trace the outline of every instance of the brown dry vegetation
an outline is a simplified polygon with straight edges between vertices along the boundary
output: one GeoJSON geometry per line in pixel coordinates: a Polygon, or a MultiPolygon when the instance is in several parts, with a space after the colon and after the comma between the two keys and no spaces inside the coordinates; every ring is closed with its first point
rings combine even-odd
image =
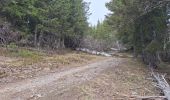
{"type": "MultiPolygon", "coordinates": [[[[11,51],[6,50],[2,50],[0,58],[0,65],[1,70],[0,75],[0,85],[5,83],[19,81],[22,79],[34,77],[41,76],[50,72],[58,73],[59,72],[69,71],[72,68],[77,69],[73,67],[79,67],[85,65],[88,63],[96,62],[102,66],[96,68],[91,65],[91,71],[88,69],[66,76],[60,77],[62,78],[56,82],[62,83],[62,81],[67,83],[74,82],[69,85],[65,86],[62,84],[63,91],[58,91],[60,90],[54,88],[54,93],[48,95],[53,97],[59,100],[67,100],[69,97],[69,100],[137,100],[134,96],[160,96],[159,91],[153,86],[150,73],[147,67],[140,61],[132,59],[130,55],[124,54],[115,54],[115,57],[111,58],[112,60],[105,62],[104,61],[102,65],[96,61],[102,60],[107,58],[103,57],[86,54],[81,52],[71,51],[70,50],[66,51],[58,52],[60,51],[50,53],[33,51],[27,50],[25,51],[29,54],[33,53],[37,55],[37,61],[34,61],[34,57],[30,56],[15,56],[19,54],[11,55],[11,51]],[[96,73],[100,69],[104,69],[100,72],[96,73]],[[82,83],[79,79],[85,80],[82,83]],[[80,81],[81,84],[75,83],[80,81]],[[57,94],[55,91],[62,93],[57,94]],[[94,76],[92,79],[88,78],[94,76]]],[[[49,98],[48,97],[43,98],[49,98]]],[[[24,50],[26,49],[21,49],[24,50]]],[[[53,85],[56,86],[58,85],[53,85]]]]}
{"type": "Polygon", "coordinates": [[[78,100],[136,100],[138,99],[134,97],[137,96],[153,96],[160,95],[158,90],[152,85],[152,80],[149,80],[151,77],[148,70],[147,69],[144,64],[140,63],[140,61],[133,62],[135,61],[129,58],[122,58],[121,57],[122,61],[118,66],[114,68],[110,68],[105,71],[94,79],[87,82],[79,86],[74,87],[70,90],[64,91],[63,95],[59,95],[56,97],[61,98],[69,97],[70,99],[71,100],[75,100],[73,99],[78,98],[78,100]]]}
{"type": "Polygon", "coordinates": [[[0,48],[0,83],[7,82],[11,82],[18,79],[22,79],[26,78],[33,77],[39,74],[43,74],[54,71],[58,71],[72,68],[73,67],[77,67],[81,65],[89,63],[94,61],[97,60],[103,59],[104,57],[97,56],[93,55],[85,54],[85,53],[68,50],[63,50],[55,52],[50,52],[50,53],[46,51],[45,52],[25,49],[17,48],[16,50],[3,48],[0,48]]]}

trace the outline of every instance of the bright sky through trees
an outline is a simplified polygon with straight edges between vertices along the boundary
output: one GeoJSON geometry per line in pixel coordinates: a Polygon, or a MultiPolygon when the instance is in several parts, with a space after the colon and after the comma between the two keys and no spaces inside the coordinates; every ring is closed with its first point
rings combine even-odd
{"type": "Polygon", "coordinates": [[[105,6],[105,3],[111,1],[109,0],[84,0],[87,2],[91,2],[90,7],[90,11],[92,14],[89,18],[89,20],[88,20],[90,24],[95,25],[96,25],[98,20],[102,21],[105,17],[105,14],[106,16],[108,12],[109,14],[109,12],[105,6]]]}

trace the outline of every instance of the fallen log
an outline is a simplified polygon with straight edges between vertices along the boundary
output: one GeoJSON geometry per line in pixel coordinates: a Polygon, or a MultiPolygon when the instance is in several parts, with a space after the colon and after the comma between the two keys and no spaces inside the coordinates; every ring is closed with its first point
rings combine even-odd
{"type": "Polygon", "coordinates": [[[158,73],[155,73],[152,69],[152,75],[155,79],[157,82],[158,83],[154,85],[163,91],[161,92],[165,93],[164,94],[167,100],[170,100],[170,86],[166,80],[165,77],[165,75],[162,75],[158,73]]]}
{"type": "Polygon", "coordinates": [[[84,52],[95,55],[99,55],[107,57],[109,57],[113,56],[105,52],[99,52],[97,51],[84,48],[78,48],[75,50],[84,52]]]}
{"type": "Polygon", "coordinates": [[[132,98],[136,98],[138,100],[163,100],[167,98],[164,96],[136,96],[132,98]]]}

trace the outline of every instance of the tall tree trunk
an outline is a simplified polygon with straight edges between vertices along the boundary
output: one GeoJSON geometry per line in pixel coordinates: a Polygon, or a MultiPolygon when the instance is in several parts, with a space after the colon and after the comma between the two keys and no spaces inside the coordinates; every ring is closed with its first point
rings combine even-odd
{"type": "Polygon", "coordinates": [[[60,45],[62,49],[65,48],[65,42],[63,37],[60,42],[62,44],[60,45]]]}
{"type": "Polygon", "coordinates": [[[42,42],[43,33],[41,31],[38,39],[38,43],[37,46],[39,50],[42,42]]]}
{"type": "Polygon", "coordinates": [[[35,32],[34,37],[34,47],[37,47],[37,34],[35,32]]]}
{"type": "Polygon", "coordinates": [[[138,56],[137,49],[136,51],[136,46],[132,47],[134,48],[133,52],[134,54],[134,58],[137,58],[138,56]]]}

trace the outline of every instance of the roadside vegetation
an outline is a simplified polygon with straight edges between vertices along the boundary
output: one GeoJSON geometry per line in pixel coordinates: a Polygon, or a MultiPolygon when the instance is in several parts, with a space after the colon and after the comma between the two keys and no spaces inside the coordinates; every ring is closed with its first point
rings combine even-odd
{"type": "Polygon", "coordinates": [[[66,70],[84,65],[90,63],[104,59],[105,59],[105,57],[97,56],[84,53],[67,49],[63,49],[62,51],[51,51],[39,50],[31,48],[16,48],[18,49],[10,48],[2,48],[1,46],[0,57],[0,82],[1,80],[0,84],[5,83],[12,82],[17,80],[24,79],[36,76],[42,75],[55,71],[61,71],[66,70]]]}
{"type": "MultiPolygon", "coordinates": [[[[104,71],[99,75],[92,80],[87,81],[84,83],[80,85],[76,85],[71,88],[72,89],[67,89],[64,91],[62,91],[55,96],[59,98],[60,99],[62,99],[68,96],[70,97],[70,100],[74,100],[78,98],[81,100],[86,100],[84,99],[93,100],[97,99],[100,100],[141,100],[140,97],[141,96],[146,97],[150,95],[151,96],[159,95],[159,91],[152,85],[152,81],[150,78],[149,70],[147,69],[146,68],[145,64],[144,64],[139,60],[138,59],[135,63],[133,59],[133,58],[126,57],[122,58],[120,58],[118,57],[116,62],[119,63],[118,65],[110,68],[104,71]]],[[[79,76],[80,77],[79,75],[75,75],[75,76],[79,76]]]]}
{"type": "Polygon", "coordinates": [[[145,0],[116,0],[110,0],[112,1],[106,4],[107,7],[112,13],[108,15],[107,19],[106,19],[109,24],[109,25],[113,27],[112,29],[117,31],[117,35],[116,35],[119,41],[124,44],[128,50],[133,50],[134,56],[137,57],[141,54],[144,63],[154,68],[161,67],[162,63],[169,62],[170,59],[169,54],[169,36],[169,20],[170,2],[165,0],[149,0],[151,1],[145,0]]]}

